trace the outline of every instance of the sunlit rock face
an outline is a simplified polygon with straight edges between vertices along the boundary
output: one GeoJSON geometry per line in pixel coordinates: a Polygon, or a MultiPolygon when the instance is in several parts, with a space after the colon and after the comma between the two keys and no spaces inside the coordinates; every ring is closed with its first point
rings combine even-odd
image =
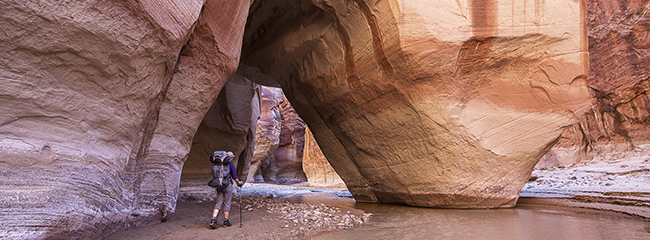
{"type": "Polygon", "coordinates": [[[591,93],[593,109],[580,116],[580,124],[574,126],[565,132],[560,141],[543,159],[539,167],[558,166],[565,166],[598,156],[612,155],[621,157],[630,154],[640,154],[647,155],[650,151],[646,145],[650,141],[650,108],[648,90],[650,90],[650,17],[647,13],[650,9],[650,1],[615,1],[589,0],[586,17],[589,37],[590,70],[587,84],[592,89],[591,93]]]}
{"type": "Polygon", "coordinates": [[[305,132],[305,146],[302,161],[303,170],[308,180],[308,185],[314,187],[345,187],[345,183],[343,181],[329,163],[322,152],[308,127],[305,132]]]}
{"type": "Polygon", "coordinates": [[[288,100],[283,96],[284,100],[280,103],[279,108],[281,127],[279,136],[278,147],[261,165],[260,172],[265,182],[271,183],[288,184],[308,181],[302,168],[302,159],[305,140],[305,130],[306,126],[304,121],[300,118],[288,100]]]}
{"type": "Polygon", "coordinates": [[[260,95],[261,99],[260,104],[260,118],[257,122],[254,152],[251,161],[247,180],[251,181],[260,182],[264,182],[262,175],[258,172],[263,162],[273,154],[278,147],[280,142],[280,137],[282,122],[281,111],[281,103],[286,101],[281,89],[277,88],[260,86],[260,95]]]}
{"type": "Polygon", "coordinates": [[[99,238],[117,230],[167,219],[174,211],[182,165],[187,156],[194,133],[225,82],[236,71],[249,2],[243,1],[157,1],[4,1],[0,2],[2,32],[0,39],[0,126],[0,203],[1,239],[86,239],[99,238]]]}
{"type": "Polygon", "coordinates": [[[207,112],[194,137],[188,157],[183,166],[182,178],[209,178],[212,164],[209,160],[210,155],[215,151],[231,151],[235,156],[232,162],[236,165],[238,177],[244,182],[247,177],[249,167],[255,146],[256,133],[255,131],[257,122],[260,115],[260,86],[239,75],[235,75],[228,80],[215,101],[207,112]]]}
{"type": "Polygon", "coordinates": [[[343,1],[337,0],[291,1],[268,0],[254,2],[250,10],[242,53],[242,62],[276,80],[298,112],[312,130],[324,153],[359,202],[381,202],[433,207],[468,208],[514,207],[520,190],[538,160],[553,145],[564,130],[576,123],[589,104],[586,80],[588,61],[584,2],[568,0],[524,1],[470,0],[420,1],[343,1]]]}

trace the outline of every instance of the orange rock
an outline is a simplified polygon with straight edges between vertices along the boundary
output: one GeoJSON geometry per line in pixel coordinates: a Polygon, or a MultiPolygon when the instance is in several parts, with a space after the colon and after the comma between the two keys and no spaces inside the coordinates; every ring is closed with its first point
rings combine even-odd
{"type": "Polygon", "coordinates": [[[279,136],[278,146],[271,156],[262,163],[260,172],[265,182],[274,183],[287,184],[308,181],[302,168],[302,159],[305,140],[304,137],[306,126],[304,122],[298,115],[286,97],[279,105],[281,120],[281,130],[279,136]]]}
{"type": "Polygon", "coordinates": [[[263,178],[258,172],[263,162],[273,154],[279,146],[282,121],[280,110],[281,110],[281,103],[286,100],[280,88],[264,87],[260,87],[261,101],[260,119],[258,120],[256,129],[255,148],[253,156],[251,160],[248,176],[248,181],[263,182],[263,178]],[[258,175],[258,179],[254,178],[258,175]]]}
{"type": "Polygon", "coordinates": [[[589,55],[590,69],[587,84],[591,91],[591,100],[593,108],[580,116],[580,123],[565,131],[558,144],[543,157],[538,167],[549,166],[566,166],[599,156],[649,155],[650,151],[647,146],[650,138],[650,108],[648,104],[650,96],[647,92],[650,88],[650,26],[650,16],[644,13],[650,10],[647,1],[620,1],[588,0],[587,25],[589,32],[589,55]]]}
{"type": "Polygon", "coordinates": [[[308,127],[305,132],[305,146],[302,161],[302,166],[306,176],[307,176],[309,186],[314,187],[345,187],[345,184],[336,172],[331,166],[319,147],[308,127]]]}
{"type": "Polygon", "coordinates": [[[182,166],[188,155],[195,132],[226,81],[235,73],[239,60],[242,36],[250,2],[244,1],[166,0],[112,1],[4,1],[0,4],[2,32],[0,36],[0,137],[0,167],[2,171],[0,196],[2,208],[0,239],[100,239],[116,230],[168,220],[174,212],[182,166]]]}
{"type": "Polygon", "coordinates": [[[320,0],[316,1],[263,1],[253,3],[244,39],[242,62],[249,68],[256,68],[280,84],[296,110],[310,127],[333,168],[338,172],[358,202],[381,202],[433,207],[468,208],[512,207],[536,162],[556,141],[563,131],[576,123],[589,106],[589,95],[586,83],[588,64],[587,54],[586,7],[583,1],[549,0],[530,4],[526,1],[507,4],[495,1],[352,1],[320,0]]]}

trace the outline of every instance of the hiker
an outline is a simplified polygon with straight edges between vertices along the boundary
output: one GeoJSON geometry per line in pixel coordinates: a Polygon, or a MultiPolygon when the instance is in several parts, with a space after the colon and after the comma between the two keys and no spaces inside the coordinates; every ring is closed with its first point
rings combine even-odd
{"type": "Polygon", "coordinates": [[[210,157],[210,161],[214,164],[211,170],[212,178],[208,185],[215,187],[217,198],[210,223],[210,227],[214,229],[218,228],[217,219],[219,211],[223,210],[225,220],[223,224],[224,227],[228,227],[232,226],[229,220],[229,215],[233,190],[232,179],[241,187],[244,183],[238,179],[236,172],[236,167],[231,162],[234,158],[234,154],[231,152],[215,151],[210,157]]]}

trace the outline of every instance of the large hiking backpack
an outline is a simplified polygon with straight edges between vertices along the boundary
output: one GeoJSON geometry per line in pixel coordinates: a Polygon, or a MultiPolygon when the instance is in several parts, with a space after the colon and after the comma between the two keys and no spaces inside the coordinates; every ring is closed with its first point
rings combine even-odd
{"type": "Polygon", "coordinates": [[[214,164],[221,164],[227,161],[229,164],[229,156],[227,152],[225,151],[215,151],[210,157],[210,161],[214,164]]]}
{"type": "Polygon", "coordinates": [[[223,151],[215,151],[211,157],[210,155],[210,160],[213,164],[211,171],[211,179],[208,183],[209,187],[214,187],[218,189],[222,189],[230,185],[232,179],[229,166],[230,162],[230,156],[228,156],[227,152],[223,151]]]}

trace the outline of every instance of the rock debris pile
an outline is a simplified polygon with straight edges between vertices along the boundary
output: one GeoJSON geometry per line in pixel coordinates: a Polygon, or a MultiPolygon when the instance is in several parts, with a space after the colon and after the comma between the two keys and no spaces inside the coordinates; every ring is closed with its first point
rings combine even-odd
{"type": "Polygon", "coordinates": [[[521,190],[521,197],[552,197],[564,199],[572,199],[578,202],[593,203],[604,203],[629,207],[625,209],[610,206],[608,209],[645,217],[650,217],[650,186],[646,183],[650,182],[650,158],[646,156],[635,156],[618,158],[612,156],[605,158],[597,158],[593,160],[580,162],[569,167],[560,167],[535,170],[526,186],[521,190]]]}
{"type": "Polygon", "coordinates": [[[619,159],[599,160],[585,161],[570,167],[563,167],[540,169],[533,172],[530,180],[522,192],[564,192],[568,191],[579,192],[645,192],[649,191],[647,183],[650,179],[650,158],[646,157],[629,157],[631,158],[619,159]]]}
{"type": "Polygon", "coordinates": [[[245,205],[243,210],[252,211],[262,209],[272,216],[262,220],[272,220],[279,219],[285,222],[284,228],[296,228],[290,231],[295,234],[306,234],[312,231],[327,230],[348,229],[368,221],[372,214],[370,213],[362,213],[356,214],[341,209],[337,207],[329,206],[322,204],[293,203],[276,199],[271,197],[264,198],[252,198],[244,200],[245,205]]]}

